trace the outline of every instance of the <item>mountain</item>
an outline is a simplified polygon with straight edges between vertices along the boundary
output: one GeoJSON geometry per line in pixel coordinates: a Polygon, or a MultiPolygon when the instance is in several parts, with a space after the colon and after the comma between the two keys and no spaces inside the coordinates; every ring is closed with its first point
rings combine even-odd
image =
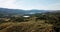
{"type": "Polygon", "coordinates": [[[60,10],[56,10],[54,11],[50,11],[45,14],[51,14],[60,15],[60,10]]]}
{"type": "Polygon", "coordinates": [[[30,14],[41,13],[47,12],[48,11],[42,10],[27,10],[15,9],[10,9],[4,8],[0,8],[0,15],[1,13],[6,14],[30,14]]]}
{"type": "Polygon", "coordinates": [[[15,15],[21,15],[19,16],[24,15],[30,15],[38,13],[39,15],[39,13],[46,14],[44,13],[49,14],[59,14],[60,16],[60,10],[53,11],[51,10],[37,10],[35,9],[31,10],[27,10],[15,9],[10,9],[4,8],[0,8],[0,17],[10,16],[15,15]]]}
{"type": "Polygon", "coordinates": [[[24,15],[25,11],[24,10],[14,9],[10,9],[4,8],[0,8],[0,13],[9,14],[22,14],[23,13],[24,15]]]}

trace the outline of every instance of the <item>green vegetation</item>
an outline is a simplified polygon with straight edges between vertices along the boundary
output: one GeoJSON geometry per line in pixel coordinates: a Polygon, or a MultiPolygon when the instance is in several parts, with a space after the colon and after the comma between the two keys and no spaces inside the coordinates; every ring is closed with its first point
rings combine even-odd
{"type": "Polygon", "coordinates": [[[58,14],[49,13],[47,14],[41,14],[37,13],[37,14],[30,15],[30,17],[29,18],[25,18],[21,16],[19,17],[12,17],[12,16],[0,18],[0,32],[60,32],[60,15],[58,14]]]}

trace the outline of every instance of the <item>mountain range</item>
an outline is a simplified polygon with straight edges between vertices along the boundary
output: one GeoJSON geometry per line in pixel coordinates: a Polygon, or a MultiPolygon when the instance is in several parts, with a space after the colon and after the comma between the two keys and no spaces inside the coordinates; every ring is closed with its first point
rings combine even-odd
{"type": "Polygon", "coordinates": [[[29,14],[40,13],[48,12],[44,10],[34,10],[36,9],[31,10],[27,10],[15,9],[10,9],[4,8],[0,8],[0,13],[9,14],[29,14]]]}
{"type": "Polygon", "coordinates": [[[37,9],[30,10],[26,10],[16,9],[12,9],[4,8],[0,8],[0,14],[5,14],[6,15],[13,14],[11,15],[18,14],[30,14],[41,13],[48,13],[49,12],[54,13],[59,12],[60,14],[60,10],[55,11],[43,10],[35,10],[37,9]]]}

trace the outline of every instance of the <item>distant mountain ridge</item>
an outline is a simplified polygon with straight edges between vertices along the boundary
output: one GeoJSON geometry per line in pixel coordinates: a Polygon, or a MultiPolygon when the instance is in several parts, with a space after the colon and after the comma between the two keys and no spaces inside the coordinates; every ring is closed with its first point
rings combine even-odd
{"type": "MultiPolygon", "coordinates": [[[[50,12],[52,11],[44,10],[34,10],[36,9],[31,10],[27,10],[15,9],[10,9],[4,8],[0,8],[0,14],[30,14],[41,13],[45,13],[49,12],[53,13],[55,11],[50,12]]],[[[59,11],[60,11],[60,10],[59,9],[59,11]]]]}
{"type": "Polygon", "coordinates": [[[25,14],[36,13],[41,13],[46,12],[48,11],[42,10],[27,10],[15,9],[10,9],[4,8],[0,8],[0,13],[11,14],[25,14]]]}

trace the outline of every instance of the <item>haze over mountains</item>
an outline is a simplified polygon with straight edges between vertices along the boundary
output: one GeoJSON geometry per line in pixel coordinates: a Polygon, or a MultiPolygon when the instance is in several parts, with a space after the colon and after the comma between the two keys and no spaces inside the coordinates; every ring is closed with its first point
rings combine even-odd
{"type": "Polygon", "coordinates": [[[22,14],[28,14],[39,13],[48,12],[44,10],[27,10],[15,9],[10,9],[4,8],[0,8],[0,13],[8,13],[13,14],[11,13],[22,14]]]}
{"type": "MultiPolygon", "coordinates": [[[[0,14],[35,14],[35,13],[47,13],[47,12],[52,12],[48,10],[36,10],[36,9],[33,9],[33,10],[21,10],[21,9],[7,9],[7,8],[0,8],[0,14]]],[[[58,10],[56,11],[55,12],[58,12],[58,10]]],[[[53,13],[54,11],[52,11],[53,13]]],[[[59,12],[60,12],[60,11],[59,12]]]]}

